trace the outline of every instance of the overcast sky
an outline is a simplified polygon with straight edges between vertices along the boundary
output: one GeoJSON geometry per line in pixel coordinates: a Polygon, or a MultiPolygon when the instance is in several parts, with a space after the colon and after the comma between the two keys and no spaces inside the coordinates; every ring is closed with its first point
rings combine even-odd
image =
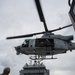
{"type": "MultiPolygon", "coordinates": [[[[11,36],[27,34],[43,31],[44,31],[43,23],[41,22],[40,21],[36,8],[34,2],[34,0],[0,0],[0,73],[2,73],[2,71],[6,66],[7,68],[7,66],[11,68],[11,72],[10,75],[19,75],[19,72],[25,64],[25,63],[29,63],[29,59],[28,57],[30,56],[22,55],[16,55],[16,51],[15,51],[14,47],[20,45],[24,40],[25,39],[8,40],[4,39],[8,36],[11,36]]],[[[55,28],[57,28],[67,25],[71,24],[71,23],[68,13],[70,8],[69,8],[68,4],[68,0],[41,0],[41,2],[43,10],[47,25],[48,29],[51,30],[55,28]]],[[[70,52],[69,50],[66,54],[64,54],[53,56],[59,58],[55,60],[49,60],[45,61],[44,59],[43,63],[46,65],[47,69],[49,69],[51,73],[51,75],[75,75],[75,51],[70,52]]],[[[59,31],[55,32],[55,34],[60,34],[65,36],[70,35],[75,35],[75,33],[73,29],[73,27],[72,27],[59,31]]],[[[34,36],[37,37],[39,36],[34,36]]],[[[74,39],[73,42],[75,41],[74,39]]],[[[74,37],[75,39],[75,36],[74,37]]]]}

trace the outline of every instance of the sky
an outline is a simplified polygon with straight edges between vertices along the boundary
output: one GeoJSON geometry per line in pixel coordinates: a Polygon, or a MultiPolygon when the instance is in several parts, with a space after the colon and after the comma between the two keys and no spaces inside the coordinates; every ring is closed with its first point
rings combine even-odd
{"type": "MultiPolygon", "coordinates": [[[[6,67],[10,67],[11,69],[10,75],[19,75],[19,72],[25,64],[25,63],[29,63],[30,59],[28,58],[30,57],[22,54],[20,55],[16,55],[16,52],[14,48],[16,46],[21,45],[25,38],[12,40],[6,40],[6,37],[11,36],[21,35],[33,33],[44,31],[44,27],[42,22],[40,22],[40,21],[34,2],[34,0],[0,0],[0,73],[2,73],[3,69],[6,67]]],[[[71,23],[68,12],[69,12],[70,8],[68,5],[68,0],[40,0],[41,2],[42,7],[45,18],[47,25],[48,29],[50,30],[64,26],[71,24],[71,23]]],[[[46,67],[46,68],[50,70],[50,75],[75,75],[75,59],[74,61],[75,55],[75,51],[70,52],[69,50],[66,54],[57,55],[53,56],[58,58],[54,60],[44,60],[43,62],[46,67]]],[[[75,38],[75,32],[73,28],[74,27],[71,27],[60,31],[56,31],[55,34],[60,34],[65,36],[69,35],[73,35],[74,37],[75,38]]],[[[40,37],[38,36],[33,36],[35,37],[30,37],[33,38],[40,37]]],[[[74,38],[73,42],[75,42],[75,40],[74,38]]],[[[40,36],[41,37],[41,34],[40,36]]]]}

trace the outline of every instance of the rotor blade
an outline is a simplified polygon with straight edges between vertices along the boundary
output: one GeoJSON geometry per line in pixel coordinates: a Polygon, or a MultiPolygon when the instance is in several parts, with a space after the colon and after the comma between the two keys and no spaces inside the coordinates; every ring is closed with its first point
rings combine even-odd
{"type": "Polygon", "coordinates": [[[70,27],[73,25],[71,24],[63,27],[58,28],[58,29],[51,30],[48,32],[52,32],[60,30],[65,28],[70,27]]]}
{"type": "Polygon", "coordinates": [[[48,30],[45,20],[42,10],[41,5],[39,0],[35,0],[36,7],[41,21],[44,23],[45,30],[47,33],[48,30]]]}
{"type": "Polygon", "coordinates": [[[12,39],[23,38],[28,37],[32,37],[33,35],[44,34],[46,32],[38,32],[40,33],[36,33],[24,35],[16,36],[8,37],[5,39],[12,39]]]}

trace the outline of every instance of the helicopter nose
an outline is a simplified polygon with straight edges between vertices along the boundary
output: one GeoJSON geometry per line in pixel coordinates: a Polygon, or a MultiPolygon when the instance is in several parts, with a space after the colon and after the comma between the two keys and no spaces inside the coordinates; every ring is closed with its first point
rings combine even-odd
{"type": "Polygon", "coordinates": [[[18,52],[15,54],[19,55],[20,53],[20,46],[16,47],[15,46],[15,50],[18,52]]]}
{"type": "Polygon", "coordinates": [[[15,46],[15,50],[20,50],[20,46],[16,47],[15,46]]]}

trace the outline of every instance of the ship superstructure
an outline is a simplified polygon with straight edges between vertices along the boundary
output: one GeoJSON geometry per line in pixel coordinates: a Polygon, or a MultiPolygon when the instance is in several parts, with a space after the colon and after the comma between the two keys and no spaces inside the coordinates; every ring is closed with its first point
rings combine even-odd
{"type": "Polygon", "coordinates": [[[27,62],[21,71],[20,70],[20,75],[50,75],[49,72],[48,68],[47,70],[46,67],[43,63],[39,63],[39,62],[35,60],[34,63],[35,64],[27,64],[27,62]]]}

